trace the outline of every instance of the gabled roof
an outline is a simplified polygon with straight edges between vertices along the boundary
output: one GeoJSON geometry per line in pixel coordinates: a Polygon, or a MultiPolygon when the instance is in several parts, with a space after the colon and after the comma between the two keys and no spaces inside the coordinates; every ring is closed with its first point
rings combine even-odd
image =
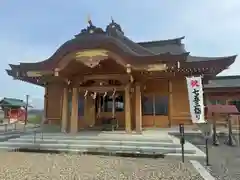
{"type": "MultiPolygon", "coordinates": [[[[185,52],[187,52],[185,48],[185,44],[182,43],[182,41],[185,37],[184,36],[182,37],[172,39],[155,41],[143,42],[139,42],[138,44],[148,49],[156,54],[166,53],[177,54],[181,54],[185,52]]],[[[196,62],[209,61],[233,59],[236,58],[236,55],[223,57],[211,57],[195,56],[189,55],[186,62],[196,62]]]]}
{"type": "Polygon", "coordinates": [[[162,40],[150,41],[136,42],[140,45],[146,47],[161,46],[172,44],[182,44],[182,42],[181,42],[185,37],[183,36],[181,37],[175,38],[162,40]]]}
{"type": "MultiPolygon", "coordinates": [[[[233,64],[237,56],[237,55],[221,57],[207,57],[195,56],[189,55],[186,61],[181,64],[183,70],[190,71],[188,70],[194,68],[196,73],[197,69],[203,68],[203,74],[210,75],[216,75],[223,71],[224,69],[229,68],[230,65],[233,64]]],[[[180,54],[186,52],[185,46],[182,42],[183,38],[185,37],[180,37],[180,38],[158,41],[143,42],[137,43],[157,54],[166,53],[176,54],[180,54]]]]}
{"type": "Polygon", "coordinates": [[[239,88],[240,86],[240,76],[218,76],[214,78],[210,80],[209,80],[208,84],[204,84],[204,87],[208,89],[215,88],[213,89],[218,88],[239,88]]]}
{"type": "Polygon", "coordinates": [[[164,40],[157,41],[139,42],[138,44],[151,51],[156,54],[168,53],[177,54],[181,54],[187,52],[185,49],[185,45],[180,42],[185,38],[183,37],[179,37],[179,38],[164,40]]]}
{"type": "Polygon", "coordinates": [[[237,55],[230,56],[216,57],[209,57],[193,56],[189,55],[186,62],[208,62],[212,61],[217,62],[228,60],[232,62],[229,64],[232,64],[233,63],[237,56],[237,55]]]}
{"type": "Polygon", "coordinates": [[[9,107],[25,107],[27,105],[23,100],[12,98],[3,98],[0,102],[0,106],[9,107]]]}

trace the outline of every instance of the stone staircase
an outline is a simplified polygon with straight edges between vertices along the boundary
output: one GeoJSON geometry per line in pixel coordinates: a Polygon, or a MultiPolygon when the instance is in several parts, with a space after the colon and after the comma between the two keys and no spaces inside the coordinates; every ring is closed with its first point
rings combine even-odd
{"type": "MultiPolygon", "coordinates": [[[[86,153],[97,153],[120,154],[127,154],[156,156],[181,157],[181,146],[178,139],[171,136],[165,133],[160,136],[155,134],[148,134],[143,135],[114,133],[110,132],[106,132],[98,134],[92,133],[84,133],[76,135],[68,135],[61,133],[37,133],[35,134],[33,133],[21,136],[18,138],[8,140],[4,142],[0,142],[0,150],[7,151],[19,151],[23,150],[46,151],[63,152],[86,153]]],[[[185,153],[187,157],[191,157],[189,159],[204,158],[206,155],[194,146],[190,144],[186,143],[185,148],[185,153]]]]}
{"type": "Polygon", "coordinates": [[[22,133],[19,131],[7,131],[9,132],[0,133],[0,142],[7,141],[11,139],[18,138],[20,137],[22,133]]]}

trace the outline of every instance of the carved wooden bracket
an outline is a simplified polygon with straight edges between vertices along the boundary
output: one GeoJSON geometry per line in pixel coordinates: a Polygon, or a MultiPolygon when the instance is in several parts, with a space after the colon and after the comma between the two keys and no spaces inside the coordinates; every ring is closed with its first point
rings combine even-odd
{"type": "Polygon", "coordinates": [[[96,67],[101,61],[107,58],[108,58],[108,51],[106,50],[101,49],[97,49],[95,50],[89,50],[78,52],[76,54],[76,61],[80,62],[89,67],[92,68],[96,67]]]}

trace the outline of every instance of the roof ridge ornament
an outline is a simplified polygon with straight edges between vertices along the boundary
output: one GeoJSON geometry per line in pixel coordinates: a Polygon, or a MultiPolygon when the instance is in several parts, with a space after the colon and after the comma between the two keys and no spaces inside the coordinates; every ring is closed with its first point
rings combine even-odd
{"type": "Polygon", "coordinates": [[[118,32],[122,33],[123,35],[124,33],[122,30],[121,26],[117,23],[115,22],[112,16],[111,17],[111,22],[108,26],[107,24],[106,31],[106,33],[109,35],[113,35],[117,33],[118,32]]]}
{"type": "Polygon", "coordinates": [[[75,34],[75,38],[79,37],[83,35],[96,34],[103,34],[105,33],[102,28],[97,27],[94,25],[93,25],[90,15],[88,15],[87,19],[87,23],[89,24],[86,28],[82,29],[80,33],[76,35],[75,34]]]}
{"type": "Polygon", "coordinates": [[[112,16],[111,17],[111,22],[114,23],[115,23],[115,22],[112,16]]]}
{"type": "Polygon", "coordinates": [[[87,23],[91,26],[93,26],[91,19],[91,16],[89,14],[87,17],[87,23]]]}

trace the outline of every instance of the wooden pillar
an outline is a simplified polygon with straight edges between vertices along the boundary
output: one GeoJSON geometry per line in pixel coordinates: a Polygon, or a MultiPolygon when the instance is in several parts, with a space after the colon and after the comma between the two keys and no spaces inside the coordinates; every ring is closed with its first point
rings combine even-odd
{"type": "Polygon", "coordinates": [[[115,118],[116,112],[116,106],[115,97],[116,99],[115,95],[115,93],[112,97],[112,118],[115,118]]]}
{"type": "Polygon", "coordinates": [[[93,127],[95,123],[95,106],[94,102],[95,102],[93,98],[89,95],[87,95],[84,100],[84,120],[86,124],[90,127],[93,127]]]}
{"type": "Polygon", "coordinates": [[[97,108],[98,106],[97,113],[97,119],[101,119],[101,114],[102,116],[101,112],[102,108],[101,110],[101,97],[100,93],[96,96],[97,100],[97,105],[98,103],[97,108]]]}
{"type": "Polygon", "coordinates": [[[130,95],[130,85],[127,85],[125,88],[125,129],[127,133],[130,133],[131,131],[131,110],[130,95]]]}
{"type": "Polygon", "coordinates": [[[142,131],[142,106],[141,99],[142,101],[141,92],[141,88],[139,84],[137,84],[135,90],[135,112],[136,116],[135,114],[136,122],[136,131],[137,133],[141,133],[142,131]]]}
{"type": "Polygon", "coordinates": [[[172,123],[173,106],[173,94],[172,85],[172,81],[170,78],[168,81],[168,96],[169,94],[168,103],[168,119],[169,121],[168,126],[171,127],[172,123]]]}
{"type": "Polygon", "coordinates": [[[84,120],[87,125],[88,123],[88,126],[90,126],[89,119],[90,121],[89,112],[89,106],[88,108],[89,104],[89,96],[87,95],[85,96],[84,97],[84,120]]]}
{"type": "Polygon", "coordinates": [[[47,110],[48,106],[47,108],[48,101],[47,94],[48,94],[48,90],[47,86],[45,86],[45,90],[44,99],[44,122],[47,118],[47,110]]]}
{"type": "Polygon", "coordinates": [[[74,87],[72,90],[72,102],[71,117],[70,133],[77,133],[78,131],[78,88],[74,87]]]}
{"type": "Polygon", "coordinates": [[[63,91],[63,95],[62,110],[62,117],[61,130],[62,132],[66,132],[67,130],[68,114],[68,89],[66,86],[63,91]]]}
{"type": "Polygon", "coordinates": [[[88,112],[89,118],[88,117],[90,125],[90,126],[94,126],[95,124],[96,115],[95,104],[95,100],[93,99],[89,96],[88,99],[88,108],[89,108],[88,112]]]}

